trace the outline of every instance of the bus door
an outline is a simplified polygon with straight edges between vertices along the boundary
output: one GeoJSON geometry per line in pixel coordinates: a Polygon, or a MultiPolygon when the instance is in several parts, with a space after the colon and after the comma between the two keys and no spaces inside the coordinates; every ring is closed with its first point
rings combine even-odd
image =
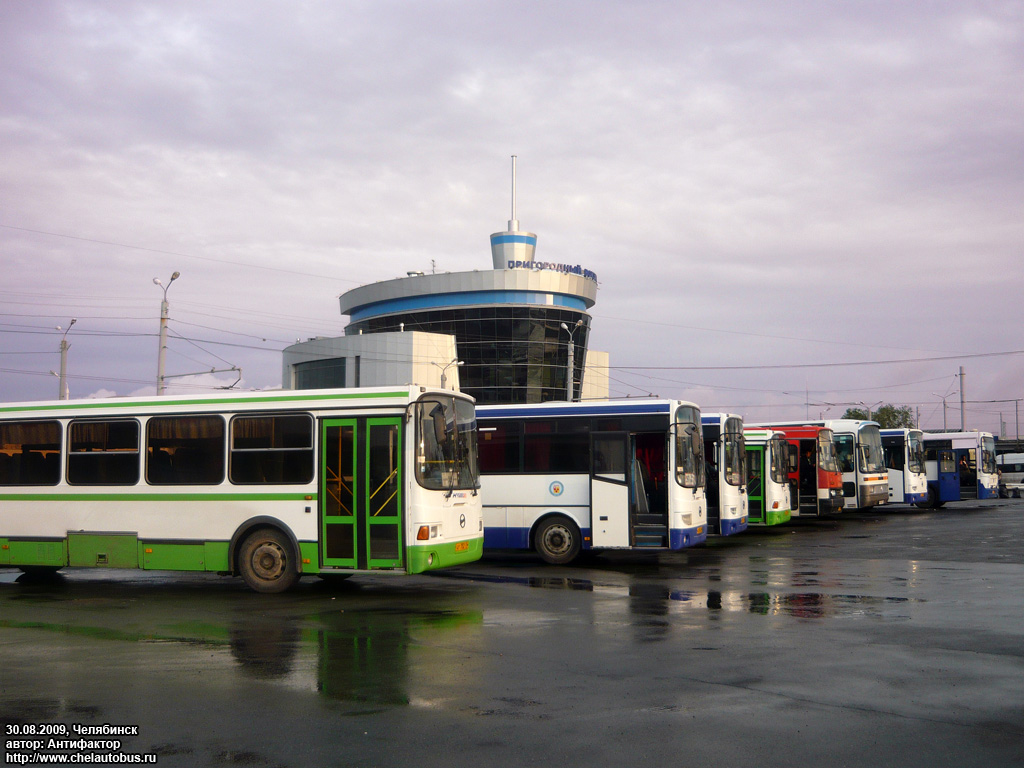
{"type": "Polygon", "coordinates": [[[794,507],[795,512],[799,509],[809,514],[818,514],[818,495],[819,475],[817,438],[809,439],[802,439],[798,441],[799,459],[799,490],[793,497],[799,499],[799,508],[794,507]]]}
{"type": "Polygon", "coordinates": [[[801,499],[800,495],[801,481],[800,475],[804,468],[800,465],[800,452],[797,444],[784,439],[783,444],[787,450],[787,475],[790,492],[790,498],[791,514],[797,516],[800,514],[801,499]]]}
{"type": "Polygon", "coordinates": [[[977,457],[978,451],[973,448],[969,449],[958,449],[954,451],[959,479],[959,487],[960,499],[978,499],[977,457]]]}
{"type": "Polygon", "coordinates": [[[590,481],[592,547],[630,547],[630,479],[632,468],[630,453],[630,435],[626,432],[594,432],[591,436],[591,453],[592,459],[590,481]]]}
{"type": "Polygon", "coordinates": [[[766,446],[748,444],[746,448],[747,452],[747,483],[748,505],[748,522],[753,523],[765,523],[765,485],[763,479],[763,475],[765,468],[765,456],[766,446]]]}
{"type": "Polygon", "coordinates": [[[353,569],[398,568],[403,566],[403,526],[401,418],[326,419],[322,425],[320,496],[321,563],[324,567],[353,569]]]}
{"type": "Polygon", "coordinates": [[[960,500],[961,487],[957,469],[957,460],[954,453],[951,449],[942,449],[937,451],[938,491],[940,502],[960,500]]]}

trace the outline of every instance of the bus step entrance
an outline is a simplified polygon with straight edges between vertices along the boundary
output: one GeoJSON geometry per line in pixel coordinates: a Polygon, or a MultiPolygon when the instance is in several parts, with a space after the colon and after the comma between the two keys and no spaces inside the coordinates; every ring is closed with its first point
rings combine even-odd
{"type": "Polygon", "coordinates": [[[636,514],[634,528],[634,547],[668,547],[668,529],[663,516],[655,514],[636,514]]]}

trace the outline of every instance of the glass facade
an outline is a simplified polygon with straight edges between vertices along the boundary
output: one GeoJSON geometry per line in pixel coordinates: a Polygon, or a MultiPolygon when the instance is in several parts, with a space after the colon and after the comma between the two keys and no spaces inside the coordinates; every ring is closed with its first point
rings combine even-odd
{"type": "MultiPolygon", "coordinates": [[[[296,364],[294,368],[295,381],[293,386],[297,389],[311,389],[344,388],[346,384],[346,358],[332,358],[330,359],[317,360],[296,364]]],[[[357,359],[357,378],[358,376],[358,356],[357,359]]]]}
{"type": "Polygon", "coordinates": [[[579,397],[589,333],[590,316],[583,312],[559,307],[495,305],[480,307],[462,307],[421,310],[370,318],[346,326],[346,334],[393,332],[404,330],[448,334],[455,336],[459,359],[465,362],[459,370],[460,390],[475,397],[478,404],[534,403],[565,400],[569,334],[559,326],[563,323],[573,329],[574,355],[574,399],[579,397]],[[576,328],[578,319],[584,323],[576,328]]]}

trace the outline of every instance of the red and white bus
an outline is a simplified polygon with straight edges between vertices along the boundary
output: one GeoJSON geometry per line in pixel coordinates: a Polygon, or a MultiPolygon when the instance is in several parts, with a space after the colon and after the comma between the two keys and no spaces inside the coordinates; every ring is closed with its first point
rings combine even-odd
{"type": "Polygon", "coordinates": [[[789,476],[793,501],[792,516],[797,517],[819,516],[840,512],[844,505],[842,476],[839,469],[834,436],[831,429],[821,426],[804,425],[800,426],[775,426],[776,430],[781,431],[790,445],[789,476]]]}

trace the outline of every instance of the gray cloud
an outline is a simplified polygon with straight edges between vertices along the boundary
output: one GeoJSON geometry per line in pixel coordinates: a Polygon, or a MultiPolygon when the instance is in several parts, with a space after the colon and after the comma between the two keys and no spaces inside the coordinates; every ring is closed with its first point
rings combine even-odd
{"type": "MultiPolygon", "coordinates": [[[[296,338],[341,333],[336,296],[353,286],[419,269],[488,269],[487,237],[509,218],[509,154],[519,154],[519,219],[540,237],[538,256],[594,268],[602,282],[591,341],[619,366],[800,365],[1014,351],[1018,345],[1021,242],[1024,11],[1016,3],[667,3],[465,3],[421,3],[5,3],[0,6],[0,231],[6,277],[0,287],[0,383],[4,399],[51,397],[60,319],[79,314],[72,359],[73,392],[132,391],[154,375],[159,292],[149,282],[178,268],[184,275],[168,294],[181,332],[244,367],[247,386],[278,383],[281,347],[296,338]]],[[[953,360],[884,366],[748,371],[616,372],[612,391],[689,397],[756,417],[810,411],[809,402],[918,402],[935,427],[936,397],[961,364],[953,360]]],[[[966,359],[969,399],[1019,398],[1023,360],[1008,356],[966,359]]],[[[216,360],[182,341],[168,361],[184,373],[216,360]]],[[[977,406],[975,427],[998,429],[999,406],[977,406]]]]}

